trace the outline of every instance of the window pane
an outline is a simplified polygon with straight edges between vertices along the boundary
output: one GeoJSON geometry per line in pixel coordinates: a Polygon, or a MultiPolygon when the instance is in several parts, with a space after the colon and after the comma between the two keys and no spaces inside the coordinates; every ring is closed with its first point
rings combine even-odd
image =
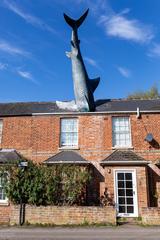
{"type": "Polygon", "coordinates": [[[119,197],[119,204],[125,204],[125,198],[123,197],[119,197]]]}
{"type": "Polygon", "coordinates": [[[132,181],[126,181],[126,188],[133,188],[133,186],[132,181]]]}
{"type": "Polygon", "coordinates": [[[125,173],[125,179],[128,180],[132,180],[132,173],[125,173]]]}
{"type": "Polygon", "coordinates": [[[124,173],[118,173],[118,180],[124,180],[124,173]]]}
{"type": "Polygon", "coordinates": [[[125,206],[123,206],[119,205],[119,213],[125,213],[125,206]]]}
{"type": "Polygon", "coordinates": [[[127,206],[127,213],[134,213],[134,207],[132,206],[127,206]]]}
{"type": "Polygon", "coordinates": [[[77,146],[78,144],[78,123],[77,119],[61,119],[61,146],[77,146]]]}
{"type": "Polygon", "coordinates": [[[124,188],[124,181],[118,181],[118,188],[124,188]]]}
{"type": "Polygon", "coordinates": [[[3,124],[3,120],[0,120],[0,144],[2,140],[2,136],[3,124]]]}
{"type": "Polygon", "coordinates": [[[133,196],[133,190],[132,189],[130,190],[131,189],[126,189],[126,196],[133,196]]]}
{"type": "Polygon", "coordinates": [[[127,147],[131,146],[131,136],[130,129],[129,118],[127,117],[113,117],[112,120],[112,134],[113,142],[113,146],[126,147],[127,145],[127,147]]]}
{"type": "Polygon", "coordinates": [[[125,190],[121,189],[118,189],[118,195],[121,196],[125,196],[125,190]]]}
{"type": "Polygon", "coordinates": [[[127,204],[133,204],[133,198],[127,198],[127,204]]]}
{"type": "MultiPolygon", "coordinates": [[[[0,177],[0,202],[2,200],[6,200],[6,197],[4,189],[4,184],[3,186],[4,182],[4,178],[2,177],[0,177]]],[[[5,175],[5,177],[6,177],[6,176],[5,175]]]]}

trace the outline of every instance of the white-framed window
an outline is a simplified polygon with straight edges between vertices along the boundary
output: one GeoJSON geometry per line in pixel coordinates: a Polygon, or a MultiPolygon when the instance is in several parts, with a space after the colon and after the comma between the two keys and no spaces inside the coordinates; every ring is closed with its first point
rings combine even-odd
{"type": "Polygon", "coordinates": [[[128,117],[112,117],[112,139],[113,147],[131,147],[131,135],[130,118],[128,117]]]}
{"type": "Polygon", "coordinates": [[[2,141],[2,137],[3,127],[3,121],[4,120],[0,119],[0,145],[2,141]]]}
{"type": "Polygon", "coordinates": [[[76,118],[61,118],[61,127],[60,142],[60,146],[63,147],[77,147],[78,145],[78,119],[76,118]]]}
{"type": "Polygon", "coordinates": [[[5,191],[4,187],[5,189],[5,185],[7,178],[8,174],[6,173],[2,174],[4,175],[0,175],[0,204],[3,203],[7,203],[8,201],[5,191]]]}

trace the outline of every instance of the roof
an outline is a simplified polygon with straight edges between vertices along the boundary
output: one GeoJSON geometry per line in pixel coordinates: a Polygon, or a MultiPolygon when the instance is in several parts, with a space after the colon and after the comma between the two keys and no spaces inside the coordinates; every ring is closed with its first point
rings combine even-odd
{"type": "Polygon", "coordinates": [[[63,163],[64,165],[64,163],[71,164],[83,164],[81,165],[89,164],[89,162],[82,157],[80,155],[73,151],[62,151],[44,161],[44,163],[49,164],[59,164],[63,163]]]}
{"type": "Polygon", "coordinates": [[[6,164],[11,163],[9,164],[16,163],[18,161],[22,160],[21,156],[14,150],[10,149],[4,149],[0,150],[0,164],[6,164]]]}
{"type": "MultiPolygon", "coordinates": [[[[13,103],[0,103],[0,116],[12,116],[16,115],[16,116],[37,114],[40,113],[64,113],[64,112],[68,113],[72,112],[76,112],[78,111],[74,110],[63,109],[57,106],[56,102],[17,102],[13,103]]],[[[141,111],[156,111],[154,110],[160,111],[160,99],[150,100],[137,100],[117,99],[118,100],[112,99],[107,99],[105,100],[97,100],[96,103],[96,108],[95,112],[106,112],[111,111],[115,112],[128,111],[132,112],[137,110],[138,106],[140,110],[141,111]]]]}
{"type": "Polygon", "coordinates": [[[141,100],[140,99],[138,100],[120,99],[114,100],[110,99],[106,100],[98,100],[96,103],[96,111],[136,111],[138,107],[141,111],[143,111],[160,110],[160,99],[141,100]]]}
{"type": "Polygon", "coordinates": [[[149,163],[149,162],[145,160],[145,159],[138,155],[134,152],[129,150],[116,150],[106,158],[100,162],[102,166],[109,165],[144,165],[149,163]]]}

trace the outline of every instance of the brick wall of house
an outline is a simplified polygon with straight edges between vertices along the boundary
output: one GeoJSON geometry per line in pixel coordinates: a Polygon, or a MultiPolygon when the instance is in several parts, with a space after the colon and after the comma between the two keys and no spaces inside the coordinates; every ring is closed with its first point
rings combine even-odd
{"type": "MultiPolygon", "coordinates": [[[[104,181],[104,170],[98,163],[113,152],[112,145],[112,116],[109,114],[82,114],[80,115],[54,115],[32,116],[9,117],[3,118],[3,134],[1,148],[10,148],[15,149],[27,158],[38,162],[42,162],[62,150],[59,145],[60,141],[60,118],[65,117],[78,117],[79,121],[79,145],[76,151],[87,160],[92,161],[94,167],[95,181],[91,190],[97,199],[97,195],[93,192],[97,188],[99,196],[103,193],[105,188],[104,181]],[[99,188],[100,185],[103,188],[99,188]]],[[[130,117],[132,142],[133,150],[147,160],[151,160],[154,162],[160,159],[160,149],[159,145],[160,141],[160,131],[158,131],[160,124],[160,114],[142,114],[140,119],[136,119],[136,114],[131,114],[130,117]],[[154,137],[155,141],[154,145],[151,145],[144,140],[147,134],[148,133],[152,133],[154,137]]],[[[144,191],[138,191],[139,201],[139,207],[143,207],[147,206],[147,201],[148,201],[146,185],[137,186],[140,189],[144,188],[144,191]]],[[[154,196],[156,191],[156,183],[160,181],[160,177],[153,172],[152,173],[152,177],[155,187],[153,186],[152,196],[154,196]]],[[[147,177],[144,168],[136,168],[139,175],[138,183],[142,183],[141,179],[147,177]]],[[[109,189],[111,184],[113,193],[113,178],[106,181],[109,189]]],[[[113,116],[130,116],[125,114],[117,114],[113,116]]]]}
{"type": "MultiPolygon", "coordinates": [[[[86,224],[86,223],[91,224],[95,223],[100,224],[111,224],[116,225],[116,216],[115,209],[112,207],[63,207],[49,206],[43,207],[45,206],[39,206],[39,207],[27,205],[26,207],[25,214],[25,220],[27,223],[34,224],[53,224],[57,225],[86,224]]],[[[17,206],[13,205],[12,208],[10,218],[10,223],[11,225],[18,224],[19,222],[19,206],[17,206]]]]}
{"type": "MultiPolygon", "coordinates": [[[[59,140],[60,126],[60,118],[66,116],[50,115],[51,116],[15,117],[9,117],[3,118],[3,134],[1,148],[13,148],[20,152],[25,156],[39,162],[46,160],[47,158],[60,151],[59,146],[60,138],[59,140]]],[[[112,126],[111,115],[79,115],[79,148],[78,152],[87,159],[93,161],[98,161],[103,159],[113,151],[112,146],[112,126]]],[[[160,149],[158,144],[160,143],[160,131],[158,131],[160,124],[160,114],[142,114],[141,118],[137,119],[135,114],[130,115],[131,123],[132,141],[133,149],[140,155],[147,159],[155,161],[160,159],[160,149]],[[144,140],[147,134],[148,133],[152,133],[156,141],[156,143],[152,146],[144,140]]],[[[76,117],[74,116],[67,116],[69,117],[76,117]]]]}

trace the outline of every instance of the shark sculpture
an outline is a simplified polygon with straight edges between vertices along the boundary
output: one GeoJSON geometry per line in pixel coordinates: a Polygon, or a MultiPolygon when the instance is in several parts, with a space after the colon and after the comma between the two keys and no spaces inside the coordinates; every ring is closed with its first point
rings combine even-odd
{"type": "Polygon", "coordinates": [[[89,9],[77,20],[71,19],[70,17],[65,14],[64,15],[65,20],[72,29],[71,44],[71,52],[66,52],[66,54],[70,59],[71,57],[72,67],[72,74],[74,87],[75,101],[78,110],[82,112],[87,112],[96,110],[95,109],[95,105],[94,98],[93,94],[98,85],[100,81],[100,78],[93,79],[89,79],[80,50],[80,41],[78,38],[78,29],[81,25],[85,19],[88,13],[89,9]]]}

